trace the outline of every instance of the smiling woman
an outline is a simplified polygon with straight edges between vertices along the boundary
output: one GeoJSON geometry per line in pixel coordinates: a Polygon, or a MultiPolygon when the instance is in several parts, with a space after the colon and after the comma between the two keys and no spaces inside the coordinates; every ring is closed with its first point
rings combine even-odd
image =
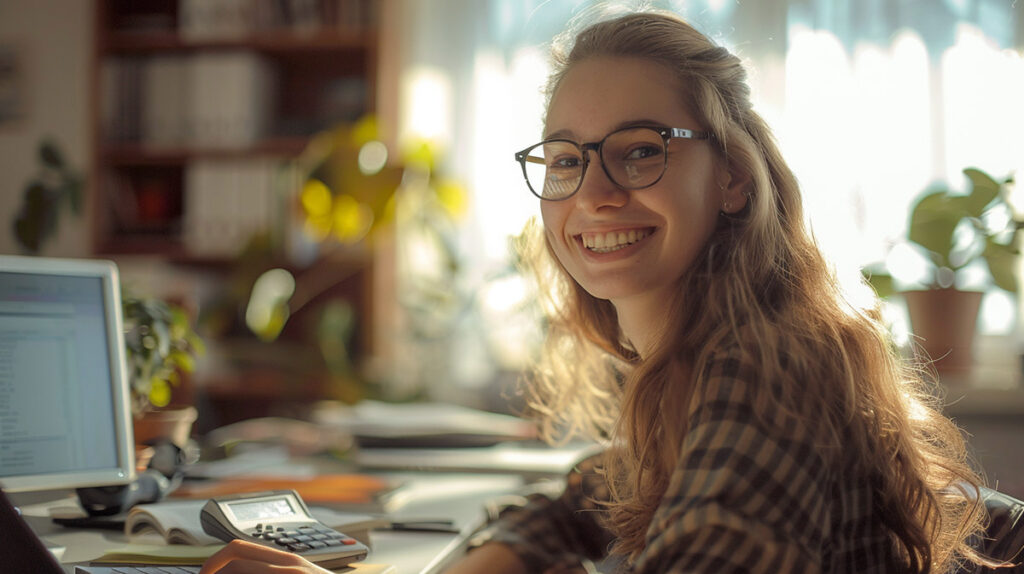
{"type": "Polygon", "coordinates": [[[544,228],[524,258],[534,266],[548,300],[548,339],[527,394],[549,436],[567,428],[610,440],[607,452],[578,466],[560,498],[537,497],[493,525],[452,573],[549,572],[580,568],[581,560],[620,556],[630,572],[945,572],[960,559],[984,561],[968,543],[981,526],[977,476],[964,462],[964,445],[958,430],[936,410],[915,370],[896,355],[876,309],[851,306],[803,222],[801,192],[764,121],[753,109],[741,61],[671,13],[643,12],[597,22],[555,50],[543,140],[516,155],[530,191],[539,198],[544,228]]]}

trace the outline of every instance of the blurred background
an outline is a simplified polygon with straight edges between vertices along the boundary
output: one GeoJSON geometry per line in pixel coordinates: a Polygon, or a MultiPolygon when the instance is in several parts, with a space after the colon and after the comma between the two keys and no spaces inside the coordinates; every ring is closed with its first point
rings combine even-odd
{"type": "MultiPolygon", "coordinates": [[[[555,0],[0,0],[0,253],[114,259],[121,267],[125,289],[136,296],[169,302],[186,313],[206,347],[158,403],[197,405],[199,432],[258,415],[305,417],[322,402],[443,400],[506,413],[518,408],[514,383],[543,336],[528,284],[518,276],[509,243],[539,208],[522,181],[512,153],[540,139],[548,47],[556,35],[604,11],[639,3],[555,0]]],[[[914,340],[901,292],[939,286],[980,293],[971,366],[947,378],[949,412],[965,426],[992,481],[1024,493],[1024,392],[1020,383],[1024,343],[1017,257],[1001,256],[1016,245],[1014,222],[1020,218],[1019,186],[1002,185],[1024,166],[1024,6],[1013,0],[677,0],[642,4],[673,10],[747,62],[756,107],[769,122],[803,187],[808,221],[839,275],[853,284],[866,267],[891,278],[886,315],[901,345],[914,340]],[[910,211],[924,192],[941,188],[962,196],[983,185],[963,171],[979,169],[997,186],[1000,203],[949,227],[954,256],[935,273],[933,254],[911,240],[910,211]]]]}

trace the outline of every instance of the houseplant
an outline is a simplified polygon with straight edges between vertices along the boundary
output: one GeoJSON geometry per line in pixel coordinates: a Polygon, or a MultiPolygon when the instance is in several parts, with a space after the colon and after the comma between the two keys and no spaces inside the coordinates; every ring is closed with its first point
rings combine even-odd
{"type": "Polygon", "coordinates": [[[122,298],[122,309],[125,332],[125,346],[136,442],[142,444],[161,438],[168,438],[181,447],[186,442],[197,414],[195,408],[190,406],[176,409],[164,409],[171,403],[172,387],[178,385],[182,375],[194,371],[196,357],[205,352],[205,346],[193,329],[188,314],[178,305],[155,298],[143,298],[125,294],[122,298]]]}
{"type": "MultiPolygon", "coordinates": [[[[1009,199],[1009,188],[1013,182],[1012,176],[1000,182],[977,167],[962,171],[970,183],[971,190],[964,195],[945,188],[927,190],[912,206],[906,243],[919,252],[927,263],[926,276],[918,288],[901,290],[906,301],[912,328],[929,360],[933,360],[937,372],[962,373],[969,370],[977,317],[983,292],[964,289],[968,269],[986,268],[992,284],[1013,294],[1018,291],[1017,266],[1019,254],[1016,237],[1024,222],[1016,217],[1009,199]]],[[[898,291],[892,275],[884,271],[869,269],[866,273],[869,281],[881,297],[887,297],[898,291]]]]}
{"type": "Polygon", "coordinates": [[[44,139],[38,146],[37,156],[40,164],[38,172],[25,185],[22,202],[11,223],[14,236],[25,253],[36,254],[42,250],[44,243],[56,235],[60,214],[65,203],[73,214],[78,215],[82,213],[82,193],[85,177],[66,160],[58,145],[52,139],[44,139]]]}

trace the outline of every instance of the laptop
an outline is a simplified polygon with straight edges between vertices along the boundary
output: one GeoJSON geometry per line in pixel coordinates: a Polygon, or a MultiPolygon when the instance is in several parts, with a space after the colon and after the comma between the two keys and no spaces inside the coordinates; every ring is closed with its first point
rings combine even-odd
{"type": "MultiPolygon", "coordinates": [[[[23,519],[4,493],[0,489],[0,531],[4,536],[4,540],[0,547],[0,563],[4,566],[3,571],[12,574],[65,574],[65,570],[23,519]]],[[[198,574],[200,566],[76,566],[74,572],[80,574],[198,574]]]]}

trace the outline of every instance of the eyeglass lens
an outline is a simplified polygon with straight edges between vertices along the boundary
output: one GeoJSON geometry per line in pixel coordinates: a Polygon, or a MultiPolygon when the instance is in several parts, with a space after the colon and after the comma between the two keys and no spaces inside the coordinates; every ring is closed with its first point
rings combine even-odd
{"type": "MultiPolygon", "coordinates": [[[[606,137],[600,147],[601,162],[608,177],[617,185],[626,189],[638,189],[652,185],[661,177],[665,168],[665,141],[660,132],[647,128],[634,128],[615,132],[606,137]]],[[[524,163],[527,180],[534,193],[545,199],[558,200],[572,195],[580,186],[585,167],[584,153],[579,144],[566,140],[554,140],[537,145],[529,151],[524,163]]]]}

